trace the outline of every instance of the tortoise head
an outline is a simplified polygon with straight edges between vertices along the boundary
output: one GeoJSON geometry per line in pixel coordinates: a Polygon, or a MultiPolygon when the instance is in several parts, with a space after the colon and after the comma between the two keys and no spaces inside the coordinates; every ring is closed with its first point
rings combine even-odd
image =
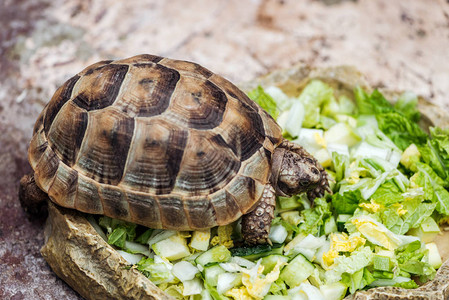
{"type": "Polygon", "coordinates": [[[289,196],[300,193],[307,192],[309,199],[323,196],[325,191],[330,191],[329,187],[327,174],[324,169],[315,158],[298,145],[288,142],[284,142],[281,146],[276,149],[273,155],[272,176],[272,182],[278,195],[285,196],[289,196]]]}

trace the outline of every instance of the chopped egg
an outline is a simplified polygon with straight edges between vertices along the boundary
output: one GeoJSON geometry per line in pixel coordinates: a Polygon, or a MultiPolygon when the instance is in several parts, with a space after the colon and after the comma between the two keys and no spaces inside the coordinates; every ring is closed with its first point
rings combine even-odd
{"type": "Polygon", "coordinates": [[[218,227],[218,235],[212,238],[211,243],[214,246],[220,244],[218,245],[223,245],[227,248],[231,248],[234,246],[233,241],[231,237],[233,230],[232,224],[228,224],[228,225],[218,227]]]}
{"type": "Polygon", "coordinates": [[[332,264],[333,265],[335,258],[338,257],[339,254],[338,251],[334,250],[329,250],[328,252],[324,253],[322,257],[324,266],[325,268],[329,268],[332,264]]]}
{"type": "Polygon", "coordinates": [[[339,252],[351,252],[353,251],[360,246],[364,245],[366,241],[365,239],[359,236],[355,235],[348,236],[346,233],[332,233],[330,239],[331,237],[331,249],[335,249],[339,252]]]}
{"type": "Polygon", "coordinates": [[[327,147],[327,143],[325,139],[324,139],[322,135],[321,135],[317,132],[315,132],[313,136],[314,136],[315,142],[322,147],[325,148],[327,147]]]}
{"type": "Polygon", "coordinates": [[[231,297],[236,300],[251,300],[253,299],[249,294],[245,286],[243,286],[239,288],[234,288],[227,291],[224,295],[230,297],[231,297]]]}
{"type": "Polygon", "coordinates": [[[323,254],[323,261],[326,267],[330,267],[334,262],[335,258],[339,256],[339,252],[352,252],[360,246],[362,246],[365,244],[366,240],[360,236],[354,235],[349,236],[345,233],[331,233],[330,238],[331,242],[329,251],[323,254]]]}
{"type": "Polygon", "coordinates": [[[397,207],[396,213],[397,211],[397,213],[400,217],[407,213],[407,210],[403,208],[403,204],[397,203],[396,203],[391,206],[396,207],[397,207]]]}
{"type": "Polygon", "coordinates": [[[359,206],[371,213],[375,213],[379,211],[383,206],[375,202],[371,199],[370,203],[360,203],[359,206]]]}
{"type": "Polygon", "coordinates": [[[239,270],[242,274],[242,280],[243,286],[238,288],[231,289],[224,294],[227,296],[232,297],[235,299],[253,299],[260,300],[264,298],[267,293],[268,293],[272,283],[276,281],[279,277],[281,267],[286,264],[280,260],[277,261],[275,266],[272,271],[267,274],[268,275],[263,275],[264,267],[260,264],[262,260],[259,260],[255,266],[249,269],[238,267],[239,270]]]}
{"type": "Polygon", "coordinates": [[[372,243],[383,247],[389,250],[393,250],[400,246],[402,242],[400,238],[395,234],[389,230],[382,224],[369,217],[365,216],[363,216],[356,218],[352,219],[352,223],[356,226],[357,230],[368,240],[372,243]]]}

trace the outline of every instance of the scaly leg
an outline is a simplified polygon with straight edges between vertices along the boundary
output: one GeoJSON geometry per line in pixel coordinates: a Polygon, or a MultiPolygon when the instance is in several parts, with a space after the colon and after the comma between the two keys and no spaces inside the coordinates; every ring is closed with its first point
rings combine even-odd
{"type": "Polygon", "coordinates": [[[276,203],[275,196],[275,191],[271,184],[266,184],[263,194],[257,205],[253,210],[242,217],[242,235],[245,243],[250,245],[259,244],[271,243],[268,237],[270,231],[271,223],[274,217],[274,211],[276,203]]]}
{"type": "Polygon", "coordinates": [[[43,212],[47,203],[48,195],[39,188],[36,183],[34,177],[34,173],[23,176],[20,181],[19,194],[19,199],[23,209],[31,214],[39,214],[43,212]]]}

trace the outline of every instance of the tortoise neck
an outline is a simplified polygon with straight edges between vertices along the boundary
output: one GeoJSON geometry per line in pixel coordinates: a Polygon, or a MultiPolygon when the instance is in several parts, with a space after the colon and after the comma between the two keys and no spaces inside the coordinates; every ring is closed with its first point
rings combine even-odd
{"type": "Polygon", "coordinates": [[[271,183],[275,190],[277,195],[282,196],[288,196],[281,190],[280,189],[278,183],[279,178],[283,164],[284,157],[287,150],[284,148],[279,147],[275,149],[275,150],[272,157],[271,176],[271,183]]]}

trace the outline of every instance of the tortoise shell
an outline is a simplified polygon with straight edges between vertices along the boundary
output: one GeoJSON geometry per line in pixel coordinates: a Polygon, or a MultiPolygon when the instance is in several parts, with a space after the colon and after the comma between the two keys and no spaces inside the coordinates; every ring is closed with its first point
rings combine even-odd
{"type": "Polygon", "coordinates": [[[282,141],[281,129],[266,112],[229,81],[197,64],[150,55],[139,55],[128,59],[99,62],[88,67],[67,81],[58,89],[37,120],[28,153],[30,163],[35,172],[36,183],[56,204],[91,214],[101,214],[150,227],[181,230],[202,229],[230,223],[252,209],[259,200],[271,174],[271,154],[282,141]]]}

